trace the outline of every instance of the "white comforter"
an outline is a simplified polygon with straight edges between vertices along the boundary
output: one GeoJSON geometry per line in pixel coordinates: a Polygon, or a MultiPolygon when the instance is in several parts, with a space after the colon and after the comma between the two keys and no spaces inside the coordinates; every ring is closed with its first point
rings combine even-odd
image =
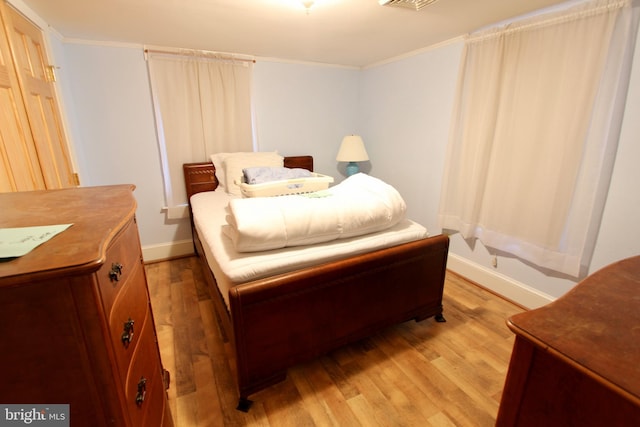
{"type": "Polygon", "coordinates": [[[352,176],[332,188],[316,193],[276,197],[263,197],[231,200],[228,206],[227,225],[223,227],[223,231],[233,242],[237,252],[250,252],[313,244],[368,234],[392,227],[404,218],[406,210],[406,204],[396,189],[376,178],[361,173],[352,176]]]}

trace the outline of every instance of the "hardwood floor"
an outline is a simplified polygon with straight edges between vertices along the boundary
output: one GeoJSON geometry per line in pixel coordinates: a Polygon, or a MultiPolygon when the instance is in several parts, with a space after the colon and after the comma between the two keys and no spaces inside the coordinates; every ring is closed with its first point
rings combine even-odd
{"type": "Polygon", "coordinates": [[[227,356],[230,352],[229,344],[219,330],[210,297],[197,258],[190,257],[146,265],[147,275],[163,364],[171,373],[169,400],[176,427],[245,426],[494,426],[514,339],[504,320],[522,309],[452,274],[447,275],[443,305],[446,323],[438,323],[431,319],[420,322],[411,321],[388,329],[376,335],[289,370],[285,381],[251,396],[254,403],[248,414],[236,410],[237,396],[231,369],[227,356]]]}

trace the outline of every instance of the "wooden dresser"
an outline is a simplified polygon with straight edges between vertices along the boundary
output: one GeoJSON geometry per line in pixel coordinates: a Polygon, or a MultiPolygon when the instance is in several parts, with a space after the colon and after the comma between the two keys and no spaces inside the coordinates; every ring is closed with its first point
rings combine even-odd
{"type": "Polygon", "coordinates": [[[640,426],[640,256],[617,262],[589,276],[564,296],[547,306],[510,317],[508,324],[516,338],[497,420],[496,426],[577,426],[582,427],[621,426],[640,426]]]}
{"type": "Polygon", "coordinates": [[[69,404],[71,425],[151,427],[173,425],[166,394],[168,376],[163,369],[158,348],[135,216],[136,203],[131,185],[110,186],[0,194],[0,228],[6,228],[73,223],[70,227],[22,257],[0,261],[0,404],[69,404]]]}

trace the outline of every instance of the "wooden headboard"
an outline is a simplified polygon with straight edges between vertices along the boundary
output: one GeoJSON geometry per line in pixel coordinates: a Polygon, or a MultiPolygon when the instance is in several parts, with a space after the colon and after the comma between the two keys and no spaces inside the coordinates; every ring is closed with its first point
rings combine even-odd
{"type": "MultiPolygon", "coordinates": [[[[216,190],[218,182],[215,176],[215,165],[210,162],[201,162],[199,163],[188,163],[183,165],[183,169],[187,196],[187,200],[190,200],[191,196],[200,192],[216,190]]],[[[288,168],[301,168],[313,171],[313,156],[292,156],[284,158],[284,166],[288,168]]]]}

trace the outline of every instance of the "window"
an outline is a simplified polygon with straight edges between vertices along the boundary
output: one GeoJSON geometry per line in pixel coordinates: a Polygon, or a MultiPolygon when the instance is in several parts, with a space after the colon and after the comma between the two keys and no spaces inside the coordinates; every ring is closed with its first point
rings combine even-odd
{"type": "Polygon", "coordinates": [[[208,161],[211,154],[218,152],[253,151],[253,134],[251,100],[251,88],[253,60],[233,58],[205,52],[182,50],[175,52],[152,50],[146,51],[154,104],[158,137],[164,180],[166,202],[170,219],[173,212],[182,212],[180,205],[187,204],[182,167],[183,163],[208,161]]]}
{"type": "Polygon", "coordinates": [[[439,214],[440,225],[444,228],[459,231],[465,239],[477,238],[487,246],[512,254],[537,265],[577,277],[584,274],[591,258],[605,201],[620,130],[637,27],[638,7],[632,7],[632,1],[599,0],[581,4],[565,11],[538,17],[471,35],[465,43],[461,72],[448,149],[439,214]]]}

